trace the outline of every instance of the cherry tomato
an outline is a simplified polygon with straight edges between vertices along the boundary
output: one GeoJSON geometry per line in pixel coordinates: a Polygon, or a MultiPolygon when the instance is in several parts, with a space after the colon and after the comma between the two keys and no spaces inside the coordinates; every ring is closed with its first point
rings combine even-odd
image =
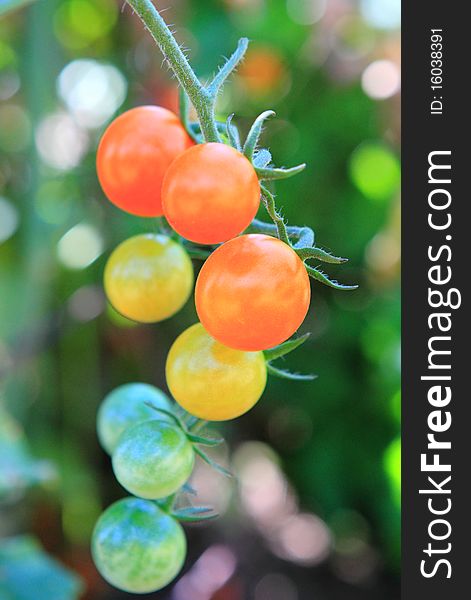
{"type": "Polygon", "coordinates": [[[260,185],[255,171],[249,160],[232,147],[219,143],[208,143],[194,146],[179,156],[172,164],[165,175],[162,191],[163,209],[166,217],[172,227],[183,237],[199,244],[214,244],[223,242],[241,233],[250,224],[258,209],[260,201],[260,185]]]}
{"type": "Polygon", "coordinates": [[[167,384],[174,398],[186,411],[202,419],[213,421],[233,419],[247,412],[260,398],[266,385],[267,373],[265,360],[262,352],[245,352],[228,348],[212,338],[199,322],[184,331],[174,342],[168,354],[166,365],[166,374],[167,384]]]}
{"type": "Polygon", "coordinates": [[[186,251],[181,245],[162,235],[148,234],[141,234],[124,241],[113,251],[106,265],[104,275],[104,285],[106,294],[110,302],[117,311],[127,318],[140,322],[156,322],[170,317],[180,310],[187,300],[191,292],[194,279],[192,263],[186,251]]]}
{"type": "Polygon", "coordinates": [[[186,539],[181,525],[172,517],[161,510],[153,501],[127,497],[116,502],[106,509],[97,521],[92,538],[92,553],[95,564],[101,575],[113,586],[130,593],[147,593],[159,590],[172,581],[181,570],[186,556],[186,539]]]}
{"type": "Polygon", "coordinates": [[[139,423],[129,428],[120,436],[112,458],[113,469],[116,477],[120,484],[131,493],[139,497],[149,499],[159,499],[175,493],[187,480],[191,474],[195,457],[193,447],[186,435],[179,427],[159,419],[155,419],[139,423]]]}
{"type": "Polygon", "coordinates": [[[162,391],[155,387],[144,383],[129,383],[116,388],[105,397],[98,411],[97,420],[97,431],[100,442],[105,451],[112,454],[122,433],[131,426],[143,421],[159,418],[167,420],[164,414],[158,413],[145,403],[151,403],[158,408],[172,411],[172,406],[170,400],[162,391]]]}
{"type": "Polygon", "coordinates": [[[232,239],[215,250],[206,261],[199,274],[195,291],[196,308],[200,320],[208,333],[224,345],[241,350],[264,350],[283,342],[295,332],[304,320],[310,301],[310,286],[308,276],[303,263],[292,248],[277,238],[259,234],[249,234],[232,239]]]}
{"type": "Polygon", "coordinates": [[[123,113],[108,126],[99,144],[97,155],[97,172],[100,183],[105,194],[111,202],[124,211],[138,216],[151,217],[162,215],[161,194],[162,181],[166,171],[173,160],[193,144],[177,116],[167,109],[156,106],[141,106],[123,113]]]}

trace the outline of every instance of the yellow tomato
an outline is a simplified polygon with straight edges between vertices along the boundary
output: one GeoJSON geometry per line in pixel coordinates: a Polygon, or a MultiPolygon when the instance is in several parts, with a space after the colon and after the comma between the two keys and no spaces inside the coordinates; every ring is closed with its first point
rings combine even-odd
{"type": "Polygon", "coordinates": [[[105,292],[110,302],[117,311],[127,318],[140,322],[156,322],[170,317],[180,310],[187,300],[192,290],[194,278],[192,263],[186,251],[182,246],[164,235],[145,234],[132,237],[119,245],[112,253],[105,268],[104,279],[105,292]]]}
{"type": "Polygon", "coordinates": [[[166,368],[167,385],[176,401],[189,413],[199,418],[211,421],[220,421],[236,418],[251,409],[260,398],[265,388],[267,376],[265,359],[262,352],[249,352],[231,349],[214,340],[206,331],[201,324],[197,323],[184,331],[174,342],[167,357],[166,368]]]}

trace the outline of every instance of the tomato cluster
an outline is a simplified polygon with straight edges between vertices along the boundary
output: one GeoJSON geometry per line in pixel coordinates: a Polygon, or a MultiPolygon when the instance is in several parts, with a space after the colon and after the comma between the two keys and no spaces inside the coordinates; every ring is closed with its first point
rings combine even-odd
{"type": "MultiPolygon", "coordinates": [[[[308,276],[303,263],[294,250],[281,240],[262,234],[242,235],[256,215],[260,202],[260,186],[256,170],[248,158],[232,146],[222,143],[193,144],[177,117],[164,108],[145,106],[129,110],[113,121],[104,134],[98,149],[97,170],[103,190],[112,203],[133,214],[144,216],[164,215],[178,237],[200,245],[219,245],[204,264],[196,283],[195,298],[198,315],[207,332],[217,341],[233,349],[248,351],[261,351],[283,342],[299,328],[309,307],[310,291],[308,276]]],[[[188,252],[181,243],[165,235],[138,235],[120,244],[110,256],[105,271],[105,290],[110,302],[119,313],[138,322],[156,322],[173,316],[187,301],[193,285],[193,270],[188,252]]]]}
{"type": "Polygon", "coordinates": [[[166,381],[174,402],[158,389],[138,382],[120,386],[105,397],[97,416],[98,437],[105,451],[112,456],[112,466],[118,482],[132,495],[110,506],[97,521],[91,545],[95,562],[103,577],[122,590],[139,593],[158,590],[177,576],[186,555],[185,535],[172,508],[174,496],[185,486],[192,473],[196,454],[211,462],[198,445],[205,442],[192,428],[202,421],[221,421],[236,418],[251,409],[263,395],[270,366],[266,351],[285,342],[301,325],[310,304],[310,285],[305,265],[291,245],[267,234],[243,234],[253,220],[260,206],[261,188],[255,166],[241,151],[225,143],[193,143],[177,117],[161,107],[144,106],[128,111],[113,121],[105,132],[98,149],[97,170],[104,193],[113,204],[134,215],[149,217],[164,215],[173,232],[135,235],[121,243],[110,255],[104,270],[104,288],[109,301],[118,312],[136,322],[153,323],[169,318],[182,308],[191,294],[194,282],[193,267],[188,249],[207,246],[208,257],[200,271],[195,286],[195,304],[200,321],[182,332],[172,345],[166,360],[166,381]]]}

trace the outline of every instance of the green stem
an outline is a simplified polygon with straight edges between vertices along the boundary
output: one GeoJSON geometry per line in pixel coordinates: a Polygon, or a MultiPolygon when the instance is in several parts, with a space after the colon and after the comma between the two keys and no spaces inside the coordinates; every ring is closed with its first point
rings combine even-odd
{"type": "Polygon", "coordinates": [[[284,220],[278,212],[276,208],[275,199],[272,193],[268,189],[261,185],[261,193],[262,199],[268,214],[276,226],[277,232],[279,239],[286,243],[290,245],[288,233],[284,220]]]}
{"type": "MultiPolygon", "coordinates": [[[[314,231],[308,227],[289,226],[285,225],[285,228],[290,238],[294,238],[299,241],[293,246],[296,248],[302,244],[302,247],[311,247],[314,243],[314,231]]],[[[262,233],[273,236],[277,236],[278,232],[278,227],[273,223],[268,223],[255,219],[254,219],[248,228],[246,233],[262,233]]]]}
{"type": "Polygon", "coordinates": [[[127,0],[128,4],[132,7],[152,36],[170,65],[178,81],[186,92],[197,113],[206,142],[219,142],[220,138],[215,123],[214,113],[215,97],[201,83],[196,76],[180,47],[158,11],[150,0],[127,0]]]}
{"type": "Polygon", "coordinates": [[[174,503],[176,499],[177,493],[175,493],[163,499],[158,501],[159,506],[163,511],[168,513],[172,510],[174,503]]]}

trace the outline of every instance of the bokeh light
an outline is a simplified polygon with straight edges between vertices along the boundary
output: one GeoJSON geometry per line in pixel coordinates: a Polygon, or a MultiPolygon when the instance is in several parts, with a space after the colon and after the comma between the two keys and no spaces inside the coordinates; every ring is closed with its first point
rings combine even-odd
{"type": "Polygon", "coordinates": [[[327,6],[327,0],[287,0],[286,2],[288,15],[294,22],[303,25],[312,25],[318,22],[325,14],[327,6]]]}
{"type": "Polygon", "coordinates": [[[320,563],[328,557],[331,546],[331,538],[329,530],[325,523],[316,515],[299,513],[291,516],[281,523],[277,531],[277,544],[274,549],[276,553],[287,559],[299,564],[312,566],[320,563]]]}
{"type": "Polygon", "coordinates": [[[12,203],[5,198],[0,196],[0,244],[1,244],[10,238],[14,234],[18,227],[19,223],[19,215],[17,210],[12,203]]]}
{"type": "Polygon", "coordinates": [[[355,149],[350,159],[350,174],[353,182],[361,193],[368,198],[375,201],[384,201],[388,200],[397,192],[400,182],[400,164],[396,155],[384,144],[380,142],[366,142],[355,149]]]}
{"type": "Polygon", "coordinates": [[[389,479],[396,503],[399,505],[401,504],[401,439],[399,437],[393,440],[386,450],[384,456],[384,465],[385,471],[389,479]]]}
{"type": "Polygon", "coordinates": [[[61,72],[58,78],[57,85],[59,95],[78,124],[87,128],[97,128],[104,124],[117,110],[121,105],[126,97],[127,85],[126,80],[118,69],[111,65],[102,64],[94,60],[80,59],[69,63],[61,72]]]}
{"type": "Polygon", "coordinates": [[[85,131],[81,128],[78,125],[70,115],[65,112],[56,112],[45,117],[39,124],[36,131],[35,140],[38,151],[43,161],[48,165],[62,171],[67,171],[77,166],[87,151],[88,145],[88,137],[85,131]]]}
{"type": "Polygon", "coordinates": [[[389,30],[399,28],[401,21],[401,4],[400,0],[361,0],[361,11],[363,16],[368,23],[377,28],[389,30]]]}
{"type": "Polygon", "coordinates": [[[390,60],[377,60],[367,66],[362,75],[362,87],[367,95],[374,99],[385,99],[391,97],[399,91],[400,87],[400,71],[398,66],[390,60]]]}
{"type": "Polygon", "coordinates": [[[20,88],[20,78],[18,74],[14,71],[9,71],[5,70],[4,72],[0,74],[0,101],[5,101],[11,98],[17,93],[20,88]]]}
{"type": "Polygon", "coordinates": [[[59,5],[54,17],[54,28],[56,36],[65,47],[76,50],[83,49],[101,39],[109,33],[116,23],[118,15],[118,4],[112,0],[67,0],[59,5]]]}
{"type": "Polygon", "coordinates": [[[218,590],[231,578],[235,571],[237,562],[234,553],[229,547],[222,545],[212,545],[199,558],[187,574],[182,577],[175,586],[172,595],[172,600],[211,600],[214,593],[218,590]]]}
{"type": "Polygon", "coordinates": [[[282,472],[277,463],[276,456],[270,447],[258,442],[246,442],[237,449],[234,455],[234,463],[239,479],[242,504],[247,513],[262,527],[269,526],[290,511],[293,505],[293,500],[288,491],[288,484],[282,472]]]}
{"type": "Polygon", "coordinates": [[[77,270],[85,268],[94,262],[100,256],[103,251],[103,240],[99,232],[94,226],[84,223],[80,223],[71,228],[59,241],[57,247],[57,256],[61,263],[68,268],[77,270]]]}
{"type": "Polygon", "coordinates": [[[106,306],[106,300],[102,288],[94,285],[88,285],[80,288],[69,298],[67,307],[70,315],[76,320],[82,322],[88,322],[98,317],[104,310],[106,306]]]}
{"type": "Polygon", "coordinates": [[[392,232],[386,231],[382,231],[375,235],[373,239],[369,243],[366,248],[365,257],[367,263],[374,272],[379,273],[383,273],[388,271],[398,265],[401,255],[400,240],[392,232]]]}

